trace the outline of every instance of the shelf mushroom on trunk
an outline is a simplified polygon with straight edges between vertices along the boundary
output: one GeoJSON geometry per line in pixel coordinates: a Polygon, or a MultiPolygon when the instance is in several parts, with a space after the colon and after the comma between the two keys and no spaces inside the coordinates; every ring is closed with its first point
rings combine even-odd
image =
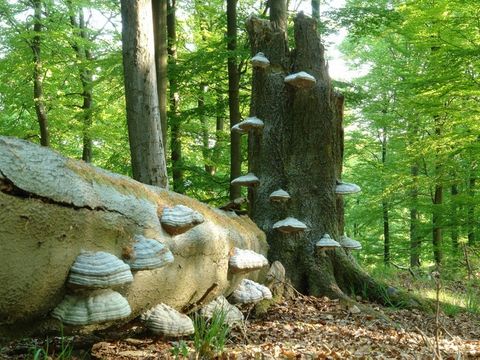
{"type": "Polygon", "coordinates": [[[344,248],[348,250],[361,250],[362,248],[362,246],[360,242],[349,237],[345,235],[342,235],[338,241],[340,245],[344,248]]]}
{"type": "Polygon", "coordinates": [[[256,55],[251,58],[251,60],[250,60],[253,67],[258,68],[264,69],[270,66],[270,62],[266,56],[262,52],[258,52],[256,55]]]}
{"type": "Polygon", "coordinates": [[[256,186],[260,184],[260,182],[259,178],[252,173],[247,173],[249,174],[238,177],[231,181],[232,186],[233,185],[237,185],[250,187],[251,186],[256,186]]]}
{"type": "Polygon", "coordinates": [[[335,193],[338,195],[346,195],[355,194],[361,192],[361,188],[357,185],[352,183],[348,183],[337,180],[335,189],[335,193]]]}
{"type": "Polygon", "coordinates": [[[307,229],[307,225],[306,225],[302,222],[292,217],[288,217],[278,222],[277,222],[273,225],[273,229],[277,230],[283,233],[288,233],[286,234],[292,233],[301,232],[307,229]]]}
{"type": "Polygon", "coordinates": [[[309,74],[304,71],[302,71],[292,74],[291,74],[285,77],[284,82],[293,86],[297,88],[300,88],[309,89],[316,85],[316,81],[315,77],[309,74]]]}

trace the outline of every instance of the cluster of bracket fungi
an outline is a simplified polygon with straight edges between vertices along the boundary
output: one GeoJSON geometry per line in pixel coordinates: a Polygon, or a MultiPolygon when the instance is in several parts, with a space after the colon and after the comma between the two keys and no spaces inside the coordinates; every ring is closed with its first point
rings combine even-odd
{"type": "MultiPolygon", "coordinates": [[[[157,269],[165,266],[174,261],[174,256],[167,246],[158,240],[148,238],[142,235],[135,235],[131,251],[125,253],[121,259],[112,254],[101,251],[88,251],[82,250],[71,267],[67,281],[67,294],[61,303],[56,306],[52,312],[53,317],[68,325],[81,326],[124,319],[130,316],[131,309],[126,298],[116,291],[134,281],[132,271],[141,271],[157,269]]],[[[141,317],[145,325],[152,333],[168,337],[177,337],[189,335],[195,331],[191,318],[167,305],[160,303],[143,313],[141,317]]],[[[160,222],[165,231],[172,236],[179,235],[204,222],[204,218],[200,213],[182,205],[164,208],[160,222]]],[[[268,261],[264,256],[253,251],[234,248],[229,261],[229,272],[234,273],[245,273],[256,270],[268,265],[268,261]]],[[[231,296],[234,303],[254,303],[272,296],[270,290],[266,287],[245,279],[231,296]]],[[[222,295],[201,309],[200,314],[209,319],[215,311],[223,311],[226,315],[226,320],[230,325],[243,321],[243,315],[239,309],[230,303],[222,295]]]]}
{"type": "MultiPolygon", "coordinates": [[[[340,237],[339,241],[334,240],[329,234],[325,233],[320,240],[316,241],[316,246],[324,256],[324,251],[342,247],[347,250],[359,250],[362,248],[361,243],[344,235],[340,237]]],[[[286,76],[283,81],[296,89],[312,89],[316,84],[316,78],[304,71],[300,71],[286,76]]],[[[274,229],[286,234],[290,234],[302,232],[308,229],[307,225],[293,217],[288,217],[273,224],[274,229]]],[[[264,125],[263,121],[253,116],[233,126],[230,130],[242,133],[247,133],[251,130],[258,131],[263,129],[264,125]]],[[[352,183],[347,183],[337,180],[335,189],[335,193],[339,196],[353,194],[360,192],[361,188],[357,185],[352,183]]],[[[260,179],[252,173],[248,173],[247,175],[241,176],[231,181],[231,184],[243,186],[254,187],[260,184],[260,179]]],[[[260,71],[264,71],[270,66],[270,62],[263,52],[259,52],[251,58],[251,65],[260,71]]],[[[270,194],[269,199],[273,202],[284,203],[290,200],[290,196],[288,192],[282,189],[278,189],[270,194]]]]}

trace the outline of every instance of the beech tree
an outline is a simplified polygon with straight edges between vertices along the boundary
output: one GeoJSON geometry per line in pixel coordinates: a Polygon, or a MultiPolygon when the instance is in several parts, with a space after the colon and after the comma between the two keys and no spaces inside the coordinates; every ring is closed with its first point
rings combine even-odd
{"type": "Polygon", "coordinates": [[[148,184],[164,187],[168,187],[168,181],[165,158],[158,100],[156,72],[154,56],[154,38],[151,0],[122,0],[121,5],[122,22],[123,26],[122,33],[123,55],[127,117],[133,176],[136,180],[148,184]]]}

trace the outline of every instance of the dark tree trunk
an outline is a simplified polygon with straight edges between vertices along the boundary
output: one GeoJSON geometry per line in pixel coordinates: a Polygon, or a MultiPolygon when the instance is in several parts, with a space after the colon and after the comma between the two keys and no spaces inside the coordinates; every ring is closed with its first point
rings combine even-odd
{"type": "Polygon", "coordinates": [[[75,39],[72,43],[72,47],[75,51],[78,62],[80,79],[82,86],[82,97],[83,101],[82,105],[83,131],[83,141],[82,160],[88,162],[92,162],[93,150],[92,139],[90,133],[90,129],[92,125],[93,97],[93,78],[89,64],[92,60],[92,55],[88,45],[89,41],[82,7],[77,9],[73,5],[71,1],[67,1],[69,12],[70,21],[75,39]]]}
{"type": "MultiPolygon", "coordinates": [[[[227,48],[230,53],[228,59],[229,108],[230,128],[240,122],[239,97],[239,74],[237,62],[237,58],[235,54],[237,47],[237,13],[236,8],[237,4],[237,0],[227,0],[227,48]]],[[[230,181],[241,175],[241,140],[239,132],[231,132],[230,172],[230,181]]],[[[241,196],[241,191],[239,185],[230,185],[229,194],[231,201],[241,196]]]]}
{"type": "Polygon", "coordinates": [[[311,4],[312,16],[314,18],[318,21],[320,20],[320,0],[311,0],[311,4]]]}
{"type": "Polygon", "coordinates": [[[458,188],[457,184],[453,184],[451,187],[451,216],[450,214],[451,222],[451,240],[452,248],[456,250],[458,250],[458,239],[459,235],[458,216],[458,209],[457,200],[458,192],[458,188]]]}
{"type": "Polygon", "coordinates": [[[167,83],[168,79],[167,72],[167,63],[168,59],[167,46],[167,0],[152,0],[153,27],[154,31],[155,47],[155,61],[156,69],[157,91],[158,100],[162,131],[162,140],[164,147],[164,154],[167,155],[167,83]]]}
{"type": "Polygon", "coordinates": [[[410,264],[411,268],[420,266],[420,253],[421,245],[419,236],[418,231],[418,174],[419,168],[417,163],[414,163],[411,167],[412,184],[412,188],[410,194],[411,199],[410,212],[410,264]]]}
{"type": "Polygon", "coordinates": [[[467,214],[467,229],[468,245],[472,245],[476,242],[475,229],[476,231],[475,222],[475,193],[476,179],[472,173],[469,179],[469,185],[468,190],[469,198],[469,202],[467,214]]]}
{"type": "Polygon", "coordinates": [[[133,177],[143,183],[164,187],[168,187],[168,181],[162,137],[162,130],[160,121],[156,82],[156,74],[154,54],[154,42],[151,0],[121,0],[123,56],[127,118],[132,165],[133,177]]]}
{"type": "MultiPolygon", "coordinates": [[[[442,246],[442,230],[441,211],[441,207],[443,203],[443,186],[441,183],[440,177],[442,168],[438,158],[437,157],[435,167],[435,173],[436,179],[434,189],[432,217],[432,236],[433,252],[434,260],[437,266],[442,264],[442,260],[443,255],[442,246]]],[[[441,129],[440,120],[437,115],[435,118],[436,125],[435,130],[435,135],[439,138],[441,134],[441,129]]]]}
{"type": "Polygon", "coordinates": [[[211,175],[215,174],[214,173],[214,168],[211,163],[211,159],[209,145],[209,132],[207,118],[205,112],[205,99],[206,85],[202,82],[199,87],[199,93],[198,97],[197,106],[201,125],[202,147],[202,154],[204,162],[204,167],[205,171],[211,175]]]}
{"type": "MultiPolygon", "coordinates": [[[[171,137],[171,155],[172,167],[173,189],[175,192],[184,193],[184,181],[182,153],[181,132],[181,120],[178,115],[179,97],[177,81],[175,76],[169,76],[170,91],[169,95],[170,109],[171,137]]],[[[177,55],[176,15],[176,0],[167,0],[167,39],[168,37],[167,47],[169,58],[168,67],[175,70],[177,55]]]]}
{"type": "MultiPolygon", "coordinates": [[[[336,181],[341,157],[342,139],[338,138],[339,110],[339,97],[334,94],[326,68],[324,50],[317,33],[315,20],[300,14],[295,18],[295,37],[296,49],[290,53],[286,41],[286,33],[277,21],[270,21],[251,18],[246,22],[253,54],[262,51],[272,64],[266,69],[253,69],[251,113],[264,121],[265,125],[263,132],[258,134],[251,131],[249,135],[249,168],[260,178],[260,185],[250,190],[251,216],[260,228],[265,231],[270,247],[269,256],[271,261],[278,260],[282,262],[294,286],[303,293],[345,298],[345,292],[365,288],[371,297],[380,299],[380,286],[371,280],[343,249],[323,252],[317,250],[315,244],[326,233],[337,239],[340,235],[338,218],[340,211],[335,193],[336,181]],[[284,78],[291,72],[306,71],[317,79],[316,85],[310,89],[296,89],[284,83],[284,78]],[[291,216],[305,223],[310,230],[301,233],[285,234],[272,229],[273,223],[291,216]],[[290,193],[291,199],[285,207],[269,201],[269,194],[280,187],[290,193]]],[[[275,1],[271,1],[272,9],[276,8],[275,1]]]]}
{"type": "Polygon", "coordinates": [[[40,145],[49,147],[50,140],[48,126],[48,119],[43,90],[43,77],[42,68],[41,47],[42,17],[42,0],[33,0],[34,14],[34,23],[33,28],[34,34],[31,46],[33,53],[33,63],[34,67],[33,71],[34,93],[33,92],[34,100],[34,104],[40,130],[40,145]]]}
{"type": "MultiPolygon", "coordinates": [[[[384,264],[388,266],[390,263],[390,234],[389,211],[389,203],[387,199],[383,198],[382,201],[382,212],[383,226],[384,248],[384,264]]],[[[386,131],[387,130],[383,129],[381,141],[382,151],[382,163],[383,169],[386,165],[387,157],[387,138],[386,131]]],[[[385,185],[383,184],[382,187],[382,191],[385,192],[385,185]]],[[[382,182],[384,183],[383,179],[382,182]]],[[[385,171],[382,172],[385,173],[385,171]]]]}

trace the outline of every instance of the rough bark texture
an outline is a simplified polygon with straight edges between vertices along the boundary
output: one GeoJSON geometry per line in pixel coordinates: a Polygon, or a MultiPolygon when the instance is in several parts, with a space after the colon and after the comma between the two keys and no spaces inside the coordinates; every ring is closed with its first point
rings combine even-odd
{"type": "Polygon", "coordinates": [[[167,152],[167,81],[168,83],[167,68],[168,57],[167,48],[167,0],[152,0],[152,9],[154,33],[155,45],[155,60],[156,68],[157,92],[162,132],[162,140],[164,147],[164,151],[165,157],[167,152]]]}
{"type": "Polygon", "coordinates": [[[340,175],[343,146],[341,123],[343,99],[334,93],[326,68],[324,53],[317,31],[317,21],[299,13],[295,20],[295,48],[292,52],[288,50],[285,31],[276,23],[252,17],[246,22],[253,54],[262,51],[270,61],[270,67],[266,70],[254,69],[252,89],[251,113],[264,121],[265,125],[262,133],[249,133],[249,167],[260,179],[260,185],[249,191],[251,217],[266,234],[270,246],[269,257],[271,261],[278,260],[282,262],[294,286],[304,293],[346,298],[345,292],[365,288],[372,298],[380,298],[380,286],[370,279],[343,249],[323,253],[316,250],[315,243],[326,233],[338,239],[344,223],[338,219],[343,206],[335,194],[336,178],[340,175]],[[273,230],[271,225],[288,216],[293,216],[306,224],[309,230],[298,234],[283,234],[273,230]],[[285,75],[303,70],[316,77],[316,85],[310,89],[296,89],[284,83],[285,75]],[[285,205],[269,202],[269,193],[280,188],[287,190],[293,198],[285,205]]]}
{"type": "Polygon", "coordinates": [[[33,71],[34,93],[33,92],[35,108],[40,130],[40,142],[42,146],[49,146],[50,138],[49,136],[47,111],[45,105],[45,101],[43,91],[43,78],[41,52],[41,40],[42,24],[41,20],[42,14],[42,0],[33,0],[34,14],[34,24],[33,28],[34,34],[31,46],[33,53],[33,63],[34,67],[33,71]]]}
{"type": "MultiPolygon", "coordinates": [[[[382,199],[383,236],[384,238],[384,264],[388,266],[390,263],[390,232],[389,209],[389,203],[386,199],[382,199]]],[[[381,141],[382,151],[382,166],[385,167],[387,159],[387,135],[386,129],[383,129],[381,141]]],[[[384,185],[381,186],[384,187],[384,185]]]]}
{"type": "MultiPolygon", "coordinates": [[[[0,336],[10,337],[30,333],[59,329],[60,323],[47,315],[63,298],[66,292],[65,283],[71,266],[82,249],[92,251],[105,251],[121,257],[123,251],[132,245],[133,236],[138,234],[165,242],[174,254],[175,261],[162,269],[135,271],[133,283],[118,290],[126,297],[132,309],[130,320],[157,303],[165,303],[179,309],[192,309],[201,298],[206,303],[221,294],[230,294],[244,275],[231,275],[228,271],[228,259],[233,247],[248,248],[266,255],[267,247],[264,235],[250,219],[211,208],[192,199],[163,189],[142,184],[129,178],[104,171],[79,161],[65,159],[54,151],[14,138],[0,137],[0,336]],[[164,207],[183,204],[201,213],[206,221],[181,235],[171,237],[161,227],[159,219],[164,207]]],[[[82,330],[93,330],[100,326],[93,326],[82,330]]],[[[73,331],[67,327],[64,332],[73,331]]]]}
{"type": "MultiPolygon", "coordinates": [[[[236,13],[237,0],[227,0],[227,39],[228,37],[227,49],[231,52],[228,59],[229,107],[230,128],[240,122],[239,97],[239,75],[237,60],[235,53],[237,46],[237,11],[236,13]]],[[[241,175],[241,147],[240,134],[237,132],[231,132],[230,173],[230,181],[241,175]]],[[[229,195],[231,200],[238,198],[241,194],[239,185],[230,185],[229,195]]]]}
{"type": "Polygon", "coordinates": [[[121,0],[123,60],[128,129],[131,154],[133,177],[137,180],[144,183],[164,187],[168,187],[168,181],[162,136],[162,129],[160,121],[156,81],[156,73],[154,57],[154,42],[151,1],[147,0],[121,0]]]}
{"type": "MultiPolygon", "coordinates": [[[[179,97],[177,81],[175,76],[171,76],[169,79],[170,87],[170,92],[169,96],[170,102],[171,147],[172,174],[173,182],[173,189],[175,192],[182,193],[184,192],[184,181],[182,155],[181,130],[181,120],[178,114],[178,109],[179,97]]],[[[175,67],[177,56],[176,18],[176,0],[167,0],[167,23],[168,51],[169,59],[168,68],[175,67]]]]}
{"type": "Polygon", "coordinates": [[[412,183],[412,189],[410,192],[411,201],[410,212],[410,267],[420,267],[420,262],[421,240],[419,236],[419,231],[418,227],[419,223],[418,206],[418,172],[419,170],[418,163],[415,162],[411,167],[412,183]]]}

